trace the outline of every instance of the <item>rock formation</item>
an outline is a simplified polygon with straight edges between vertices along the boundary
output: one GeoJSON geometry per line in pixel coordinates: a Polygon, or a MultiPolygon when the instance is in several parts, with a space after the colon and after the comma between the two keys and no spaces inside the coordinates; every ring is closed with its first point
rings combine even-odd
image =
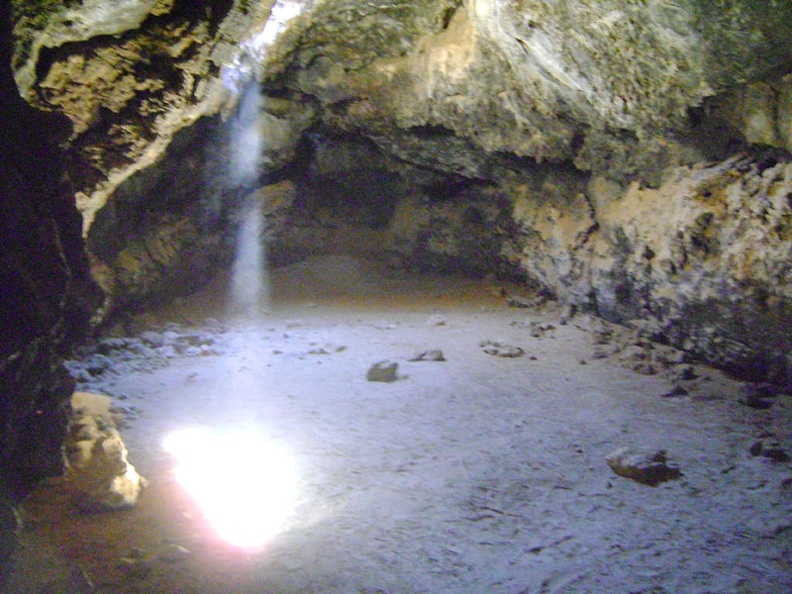
{"type": "Polygon", "coordinates": [[[9,44],[9,17],[5,4],[0,15],[2,39],[0,46],[0,94],[3,98],[3,124],[0,128],[0,266],[0,323],[4,337],[0,345],[0,469],[2,476],[0,497],[5,487],[15,497],[29,480],[61,472],[64,466],[59,449],[66,433],[67,413],[64,405],[74,389],[74,381],[62,366],[62,357],[69,345],[81,336],[100,295],[91,281],[80,235],[80,218],[74,206],[73,189],[63,176],[65,156],[58,144],[68,138],[68,126],[60,114],[43,112],[32,108],[20,98],[9,68],[13,48],[9,44]]]}
{"type": "Polygon", "coordinates": [[[75,392],[71,399],[72,417],[68,435],[64,443],[64,453],[67,465],[67,477],[74,496],[76,506],[85,512],[118,510],[135,506],[141,493],[147,485],[147,480],[139,475],[135,468],[128,462],[128,451],[117,429],[114,417],[110,410],[111,399],[104,395],[79,392],[75,392]]]}
{"type": "MultiPolygon", "coordinates": [[[[746,0],[558,3],[539,0],[403,0],[229,1],[140,0],[51,3],[15,0],[4,15],[3,83],[10,127],[4,126],[3,203],[4,314],[17,330],[3,349],[4,400],[0,446],[4,463],[13,459],[23,438],[51,459],[59,435],[39,425],[66,427],[61,409],[70,382],[58,369],[58,346],[94,311],[97,322],[116,311],[192,290],[228,262],[229,242],[245,195],[261,201],[267,221],[272,263],[292,262],[306,253],[345,251],[361,245],[409,266],[504,274],[540,286],[556,299],[616,321],[643,320],[658,338],[738,374],[783,384],[792,380],[789,253],[792,248],[792,9],[786,2],[758,6],[746,0]],[[95,306],[85,265],[86,256],[105,295],[103,308],[95,306]],[[83,247],[74,204],[82,215],[83,247]],[[231,167],[242,154],[246,168],[231,167]]],[[[24,465],[42,466],[41,457],[28,452],[24,465]]]]}

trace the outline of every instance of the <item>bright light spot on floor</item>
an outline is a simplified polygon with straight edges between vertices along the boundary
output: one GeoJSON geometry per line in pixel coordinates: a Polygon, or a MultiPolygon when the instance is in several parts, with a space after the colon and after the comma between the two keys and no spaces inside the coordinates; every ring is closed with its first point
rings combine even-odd
{"type": "Polygon", "coordinates": [[[287,520],[293,513],[296,501],[297,476],[293,461],[288,454],[275,444],[252,432],[222,432],[205,429],[188,429],[175,432],[166,437],[163,447],[178,460],[175,472],[178,481],[194,500],[222,539],[240,548],[259,548],[284,529],[287,520]]]}

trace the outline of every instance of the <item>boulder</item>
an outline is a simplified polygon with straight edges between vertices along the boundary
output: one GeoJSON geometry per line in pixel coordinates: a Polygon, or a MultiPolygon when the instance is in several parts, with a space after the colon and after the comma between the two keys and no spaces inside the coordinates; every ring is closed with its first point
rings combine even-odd
{"type": "Polygon", "coordinates": [[[652,453],[639,452],[629,447],[622,447],[606,456],[606,461],[615,474],[646,485],[657,486],[659,483],[680,478],[682,474],[680,470],[676,465],[668,463],[666,452],[662,450],[652,453]]]}
{"type": "Polygon", "coordinates": [[[68,483],[75,489],[77,506],[86,511],[118,510],[135,506],[142,491],[148,483],[129,462],[127,449],[116,427],[110,408],[111,399],[106,396],[81,392],[75,392],[71,401],[74,415],[64,449],[66,455],[68,483]]]}

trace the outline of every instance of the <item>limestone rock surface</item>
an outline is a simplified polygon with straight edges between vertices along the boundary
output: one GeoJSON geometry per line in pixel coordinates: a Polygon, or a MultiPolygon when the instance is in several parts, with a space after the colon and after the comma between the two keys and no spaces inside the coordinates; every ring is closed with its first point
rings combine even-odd
{"type": "Polygon", "coordinates": [[[110,398],[102,395],[77,392],[72,397],[73,417],[68,437],[64,445],[67,460],[68,480],[77,493],[76,505],[87,511],[108,511],[134,507],[147,482],[128,461],[128,453],[109,409],[110,398]]]}

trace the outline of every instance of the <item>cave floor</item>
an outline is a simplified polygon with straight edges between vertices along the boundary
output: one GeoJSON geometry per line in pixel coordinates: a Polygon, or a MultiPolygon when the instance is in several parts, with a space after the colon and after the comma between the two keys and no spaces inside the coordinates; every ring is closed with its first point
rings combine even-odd
{"type": "Polygon", "coordinates": [[[678,383],[678,365],[668,364],[651,376],[634,372],[616,355],[594,358],[593,319],[578,315],[562,326],[559,307],[514,308],[488,282],[426,275],[393,275],[374,264],[346,257],[324,257],[272,273],[270,313],[246,322],[225,315],[219,285],[148,320],[153,327],[166,320],[194,326],[211,339],[214,355],[174,357],[163,367],[100,377],[89,388],[111,394],[127,417],[122,429],[131,462],[151,483],[134,509],[93,515],[78,512],[60,480],[44,483],[21,507],[25,526],[8,592],[319,593],[759,592],[792,591],[792,471],[789,464],[748,452],[758,440],[777,440],[786,451],[792,449],[792,400],[779,394],[769,409],[759,411],[738,402],[739,384],[704,366],[688,366],[685,396],[663,397],[678,383]],[[162,449],[162,438],[170,431],[187,426],[253,427],[293,456],[299,477],[295,511],[262,549],[246,550],[224,544],[174,477],[174,459],[162,449]],[[604,457],[623,446],[666,452],[684,476],[652,487],[613,474],[604,457]],[[396,382],[367,382],[370,365],[384,359],[399,363],[396,382]],[[485,353],[480,344],[487,339],[522,348],[523,357],[500,357],[485,353]],[[446,361],[409,361],[417,352],[441,349],[446,361]],[[225,326],[201,324],[209,316],[225,326]]]}

